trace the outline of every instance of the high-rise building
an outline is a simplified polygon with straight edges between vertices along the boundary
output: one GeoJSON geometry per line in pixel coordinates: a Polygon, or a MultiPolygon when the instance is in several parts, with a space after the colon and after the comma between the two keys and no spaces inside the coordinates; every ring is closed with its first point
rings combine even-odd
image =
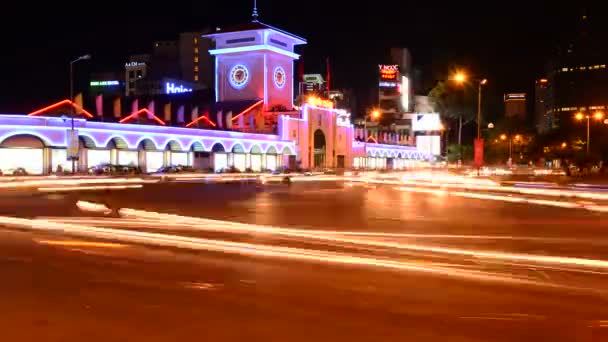
{"type": "Polygon", "coordinates": [[[504,95],[505,113],[505,117],[510,118],[517,118],[522,120],[526,118],[526,93],[508,93],[504,95]]]}
{"type": "Polygon", "coordinates": [[[551,119],[549,115],[548,108],[548,79],[542,78],[535,81],[534,106],[534,116],[536,128],[538,133],[544,133],[551,129],[551,119]]]}
{"type": "Polygon", "coordinates": [[[210,31],[200,31],[198,32],[185,32],[180,34],[179,39],[179,63],[181,70],[181,77],[184,81],[203,85],[210,88],[214,85],[214,80],[213,58],[208,52],[213,46],[212,40],[201,37],[210,31]]]}
{"type": "Polygon", "coordinates": [[[560,48],[557,54],[548,64],[546,97],[548,121],[553,129],[571,123],[575,113],[588,111],[603,110],[608,109],[608,52],[601,37],[595,37],[591,28],[590,18],[584,11],[579,17],[577,30],[560,48]]]}

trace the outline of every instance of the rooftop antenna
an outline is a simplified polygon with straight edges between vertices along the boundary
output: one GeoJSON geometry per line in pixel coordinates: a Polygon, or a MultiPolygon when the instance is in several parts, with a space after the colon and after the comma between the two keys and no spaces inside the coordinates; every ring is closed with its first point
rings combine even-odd
{"type": "Polygon", "coordinates": [[[252,22],[258,22],[258,17],[259,15],[257,9],[257,0],[254,0],[254,5],[252,17],[253,18],[252,22]]]}

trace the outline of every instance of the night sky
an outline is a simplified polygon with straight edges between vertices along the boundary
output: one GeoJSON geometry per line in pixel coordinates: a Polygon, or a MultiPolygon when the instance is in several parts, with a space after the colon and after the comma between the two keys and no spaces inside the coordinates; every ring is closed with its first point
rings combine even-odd
{"type": "MultiPolygon", "coordinates": [[[[586,7],[596,35],[608,36],[608,19],[600,10],[599,3],[543,1],[487,1],[481,6],[478,2],[406,1],[352,1],[310,0],[304,1],[258,0],[261,21],[307,38],[308,45],[298,51],[304,55],[306,72],[324,72],[325,55],[331,58],[334,87],[354,88],[362,103],[369,102],[370,89],[376,84],[377,64],[387,62],[388,48],[395,46],[411,48],[414,64],[426,86],[434,80],[445,78],[450,69],[460,66],[489,79],[488,101],[498,103],[505,91],[532,91],[534,79],[542,76],[545,62],[552,56],[558,43],[574,33],[582,8],[586,7]]],[[[250,20],[252,1],[238,0],[206,1],[167,1],[165,6],[156,6],[151,2],[110,1],[66,3],[48,2],[40,6],[31,2],[21,2],[3,10],[4,17],[16,22],[3,21],[0,25],[3,31],[3,47],[1,57],[2,76],[0,102],[0,112],[27,112],[39,105],[68,97],[68,61],[85,53],[93,54],[93,60],[77,69],[81,75],[91,70],[120,70],[129,54],[150,52],[153,40],[177,39],[179,32],[241,23],[250,20]]]]}

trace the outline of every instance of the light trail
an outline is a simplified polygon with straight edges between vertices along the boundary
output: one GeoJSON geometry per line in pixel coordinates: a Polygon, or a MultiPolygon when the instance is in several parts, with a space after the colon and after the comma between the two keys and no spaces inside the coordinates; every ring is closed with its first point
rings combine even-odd
{"type": "Polygon", "coordinates": [[[140,184],[134,185],[110,185],[88,186],[77,186],[55,187],[48,187],[38,188],[38,191],[43,192],[57,192],[80,191],[88,191],[111,190],[119,190],[140,188],[144,186],[140,184]]]}
{"type": "Polygon", "coordinates": [[[440,196],[446,195],[474,199],[500,201],[513,203],[532,204],[574,209],[585,209],[590,211],[607,212],[608,210],[608,206],[605,206],[593,204],[584,204],[573,202],[560,201],[539,199],[501,195],[486,194],[467,192],[456,192],[444,190],[438,190],[413,187],[408,187],[403,186],[395,188],[398,190],[408,192],[432,194],[440,196]]]}
{"type": "Polygon", "coordinates": [[[115,243],[99,242],[87,241],[65,240],[36,240],[37,243],[45,245],[49,245],[67,247],[84,247],[107,248],[122,248],[127,247],[127,245],[115,243]]]}
{"type": "Polygon", "coordinates": [[[608,268],[608,261],[591,259],[523,254],[488,251],[483,251],[420,245],[364,239],[346,238],[323,234],[317,234],[318,231],[308,231],[300,229],[292,229],[237,223],[195,218],[190,217],[129,209],[121,209],[119,213],[132,217],[141,217],[147,219],[155,219],[168,226],[174,223],[186,224],[201,230],[225,232],[258,233],[276,234],[294,237],[353,244],[422,252],[429,252],[439,254],[458,255],[486,259],[491,259],[511,261],[523,261],[535,263],[565,265],[596,268],[608,268]]]}
{"type": "Polygon", "coordinates": [[[483,281],[492,281],[571,289],[576,290],[591,290],[584,288],[579,288],[542,282],[524,278],[506,277],[495,273],[472,270],[459,270],[451,268],[427,266],[423,266],[419,263],[410,263],[377,258],[357,256],[317,250],[275,246],[218,240],[213,240],[164,234],[141,232],[95,227],[83,225],[57,223],[45,220],[35,219],[37,220],[7,217],[0,217],[0,224],[5,226],[47,232],[56,232],[80,236],[123,241],[140,244],[227,253],[248,256],[282,258],[296,260],[359,266],[371,266],[399,270],[421,272],[472,279],[483,281]]]}
{"type": "Polygon", "coordinates": [[[47,188],[72,187],[97,185],[101,184],[105,185],[116,184],[134,184],[157,183],[158,180],[145,179],[139,178],[84,178],[74,179],[54,178],[50,177],[48,178],[43,178],[39,179],[9,182],[0,182],[0,189],[38,187],[47,188]]]}
{"type": "MultiPolygon", "coordinates": [[[[378,232],[354,231],[308,230],[310,229],[297,229],[296,232],[309,233],[315,235],[359,236],[364,237],[395,238],[430,239],[495,240],[532,241],[557,243],[588,242],[597,242],[596,240],[590,239],[558,238],[538,237],[495,235],[464,235],[442,234],[421,234],[378,232]]],[[[125,218],[115,219],[111,218],[63,217],[39,217],[39,219],[47,220],[53,222],[80,224],[96,226],[104,226],[130,228],[168,229],[189,231],[202,229],[198,225],[192,225],[189,223],[184,223],[162,222],[157,220],[144,218],[125,218]]],[[[235,223],[231,222],[226,226],[231,228],[233,224],[240,225],[240,223],[235,223]]],[[[254,233],[271,233],[271,231],[257,231],[254,233]]],[[[210,227],[203,230],[221,231],[210,227]]],[[[251,230],[243,230],[241,231],[245,233],[251,230]]]]}

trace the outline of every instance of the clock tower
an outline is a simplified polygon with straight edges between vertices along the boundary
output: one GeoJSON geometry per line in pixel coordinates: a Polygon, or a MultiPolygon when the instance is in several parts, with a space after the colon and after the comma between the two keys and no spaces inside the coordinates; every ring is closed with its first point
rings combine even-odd
{"type": "Polygon", "coordinates": [[[294,46],[302,44],[306,44],[306,40],[302,38],[257,21],[257,10],[255,7],[252,22],[221,30],[205,36],[213,40],[215,44],[215,49],[208,52],[215,57],[215,86],[216,102],[254,100],[263,101],[263,111],[281,110],[280,111],[292,110],[294,97],[293,90],[293,76],[294,72],[293,61],[299,58],[298,54],[294,53],[294,46]]]}

